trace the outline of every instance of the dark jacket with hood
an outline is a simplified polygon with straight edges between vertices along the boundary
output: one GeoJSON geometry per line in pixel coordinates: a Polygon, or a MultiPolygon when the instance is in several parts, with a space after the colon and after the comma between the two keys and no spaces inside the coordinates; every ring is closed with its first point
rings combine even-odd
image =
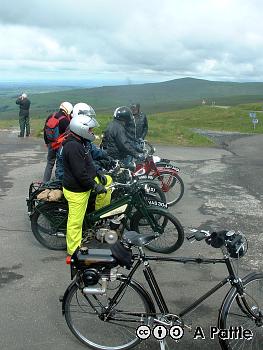
{"type": "Polygon", "coordinates": [[[29,115],[29,110],[31,102],[30,101],[28,98],[19,98],[16,100],[16,104],[19,105],[20,109],[19,114],[19,116],[24,117],[28,117],[29,115]]]}
{"type": "Polygon", "coordinates": [[[104,136],[102,144],[103,148],[106,149],[108,155],[112,158],[121,160],[130,155],[134,157],[137,157],[139,153],[136,150],[131,144],[126,134],[125,126],[121,122],[115,119],[109,123],[107,128],[104,133],[104,136]]]}
{"type": "Polygon", "coordinates": [[[79,137],[72,134],[64,141],[63,146],[63,163],[64,167],[63,186],[66,189],[73,192],[85,192],[93,189],[96,184],[94,178],[96,175],[96,169],[92,158],[91,153],[89,148],[85,147],[85,140],[79,137]]]}

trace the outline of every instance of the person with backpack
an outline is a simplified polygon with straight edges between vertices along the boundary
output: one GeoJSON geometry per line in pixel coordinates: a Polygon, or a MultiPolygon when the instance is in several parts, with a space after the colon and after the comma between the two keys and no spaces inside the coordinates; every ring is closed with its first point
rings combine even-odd
{"type": "Polygon", "coordinates": [[[44,129],[44,140],[47,146],[48,150],[47,158],[47,162],[43,177],[43,182],[48,182],[51,178],[52,172],[56,159],[57,149],[53,145],[57,143],[58,138],[65,133],[67,129],[71,119],[71,115],[73,108],[71,103],[65,101],[60,104],[59,111],[49,115],[45,122],[44,129]]]}
{"type": "Polygon", "coordinates": [[[30,135],[30,130],[29,111],[31,102],[30,101],[28,98],[26,93],[22,93],[22,95],[16,100],[16,104],[19,105],[20,110],[19,111],[19,116],[20,134],[19,133],[18,137],[24,137],[25,131],[26,129],[26,137],[29,137],[30,135]]]}
{"type": "Polygon", "coordinates": [[[75,111],[77,115],[72,118],[69,126],[70,134],[63,143],[63,163],[64,167],[63,186],[63,192],[64,196],[68,202],[69,212],[68,216],[66,240],[67,244],[67,254],[72,255],[77,248],[81,245],[82,237],[82,226],[90,195],[92,189],[97,195],[95,209],[96,210],[110,203],[111,197],[111,190],[108,190],[104,187],[109,185],[111,181],[111,177],[102,175],[98,176],[90,151],[87,147],[87,143],[91,143],[96,139],[92,129],[100,126],[95,118],[96,114],[92,107],[86,104],[81,104],[82,106],[75,111]]]}

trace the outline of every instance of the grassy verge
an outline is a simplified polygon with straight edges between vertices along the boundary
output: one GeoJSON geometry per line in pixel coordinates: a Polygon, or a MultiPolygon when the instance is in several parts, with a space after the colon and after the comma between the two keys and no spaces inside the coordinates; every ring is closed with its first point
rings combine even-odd
{"type": "MultiPolygon", "coordinates": [[[[188,146],[207,146],[212,145],[212,141],[192,131],[195,128],[220,131],[232,131],[246,133],[263,133],[263,113],[261,113],[262,106],[259,104],[246,104],[228,108],[222,108],[207,106],[199,106],[194,108],[169,112],[152,114],[148,116],[149,126],[149,131],[147,139],[154,144],[162,144],[188,146]],[[254,129],[249,115],[249,111],[258,111],[257,115],[258,123],[254,129]]],[[[31,119],[32,132],[34,136],[41,136],[43,126],[46,116],[31,119]]],[[[96,134],[100,135],[106,127],[108,122],[112,120],[112,116],[108,114],[98,114],[97,119],[101,126],[96,130],[96,134]]],[[[0,120],[0,129],[18,127],[18,120],[0,120]]]]}

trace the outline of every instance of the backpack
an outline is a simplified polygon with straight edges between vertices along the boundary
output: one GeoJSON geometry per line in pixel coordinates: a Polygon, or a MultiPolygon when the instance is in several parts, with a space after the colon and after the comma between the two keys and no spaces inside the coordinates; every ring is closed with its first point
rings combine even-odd
{"type": "Polygon", "coordinates": [[[50,143],[52,149],[54,150],[58,150],[62,145],[63,141],[67,139],[67,138],[70,134],[70,130],[66,130],[63,134],[60,134],[56,140],[50,143]]]}
{"type": "Polygon", "coordinates": [[[56,141],[60,134],[59,131],[59,123],[61,119],[68,118],[64,115],[63,115],[58,118],[56,118],[56,113],[54,113],[46,122],[44,127],[44,131],[47,139],[49,143],[56,141]]]}

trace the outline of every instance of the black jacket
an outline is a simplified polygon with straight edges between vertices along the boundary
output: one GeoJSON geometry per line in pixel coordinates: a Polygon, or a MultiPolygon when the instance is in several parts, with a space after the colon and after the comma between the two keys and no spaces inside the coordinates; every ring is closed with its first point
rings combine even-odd
{"type": "Polygon", "coordinates": [[[127,137],[125,128],[123,124],[119,121],[114,119],[113,121],[109,123],[107,128],[104,133],[104,136],[102,144],[103,148],[107,150],[107,154],[112,158],[122,160],[128,155],[136,157],[138,156],[138,152],[135,149],[131,144],[127,137]]]}
{"type": "Polygon", "coordinates": [[[126,128],[127,135],[129,139],[134,141],[139,139],[140,138],[145,139],[146,134],[147,136],[148,128],[148,123],[146,115],[144,113],[140,112],[137,116],[136,114],[133,119],[127,124],[125,128],[126,128]]]}
{"type": "MultiPolygon", "coordinates": [[[[56,113],[55,118],[57,118],[57,119],[62,116],[64,116],[64,118],[60,119],[59,122],[59,135],[63,134],[67,129],[70,122],[70,118],[67,116],[66,116],[61,110],[56,113]]],[[[43,131],[44,133],[44,140],[46,144],[50,143],[50,142],[47,137],[46,134],[45,130],[45,126],[48,120],[54,113],[51,113],[47,118],[45,122],[43,131]]]]}
{"type": "Polygon", "coordinates": [[[24,99],[19,98],[16,100],[16,104],[18,104],[20,108],[19,115],[19,116],[28,117],[29,115],[29,110],[31,102],[30,101],[28,98],[24,98],[24,99]]]}
{"type": "Polygon", "coordinates": [[[85,192],[93,188],[96,183],[94,179],[96,175],[96,170],[92,158],[90,151],[85,145],[83,139],[75,137],[74,135],[70,135],[63,143],[63,160],[64,170],[63,183],[63,187],[70,191],[75,192],[85,192]]]}

